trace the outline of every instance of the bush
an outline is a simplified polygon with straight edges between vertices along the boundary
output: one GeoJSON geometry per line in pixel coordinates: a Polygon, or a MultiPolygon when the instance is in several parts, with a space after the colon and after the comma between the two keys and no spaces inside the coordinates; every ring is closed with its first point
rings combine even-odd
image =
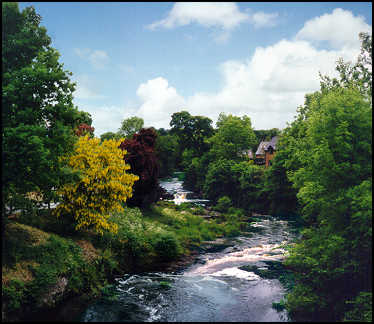
{"type": "Polygon", "coordinates": [[[154,240],[153,245],[156,252],[160,257],[162,260],[167,261],[172,260],[179,256],[181,252],[181,247],[175,235],[169,232],[164,232],[166,233],[162,233],[154,240]]]}
{"type": "Polygon", "coordinates": [[[226,213],[232,205],[232,203],[231,199],[227,196],[222,196],[224,197],[219,198],[217,204],[214,208],[214,210],[221,212],[222,212],[226,213]]]}

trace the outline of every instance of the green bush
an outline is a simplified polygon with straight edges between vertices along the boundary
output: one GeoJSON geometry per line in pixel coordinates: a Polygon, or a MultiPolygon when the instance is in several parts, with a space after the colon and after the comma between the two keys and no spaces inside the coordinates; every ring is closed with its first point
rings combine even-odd
{"type": "Polygon", "coordinates": [[[232,205],[232,202],[231,200],[228,196],[224,196],[219,198],[217,203],[215,207],[214,206],[214,210],[221,212],[226,213],[232,205]]]}
{"type": "Polygon", "coordinates": [[[158,235],[154,240],[153,245],[156,252],[162,260],[167,261],[172,260],[176,258],[180,255],[181,251],[181,247],[179,242],[174,234],[169,232],[165,232],[158,235]]]}

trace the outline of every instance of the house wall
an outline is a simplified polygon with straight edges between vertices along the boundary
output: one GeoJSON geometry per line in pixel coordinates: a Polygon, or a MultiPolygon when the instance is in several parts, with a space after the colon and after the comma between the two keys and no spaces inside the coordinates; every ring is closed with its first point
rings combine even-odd
{"type": "Polygon", "coordinates": [[[273,151],[272,155],[271,153],[267,151],[266,153],[265,151],[265,166],[268,167],[269,165],[269,161],[270,161],[274,158],[275,154],[275,151],[273,151]]]}

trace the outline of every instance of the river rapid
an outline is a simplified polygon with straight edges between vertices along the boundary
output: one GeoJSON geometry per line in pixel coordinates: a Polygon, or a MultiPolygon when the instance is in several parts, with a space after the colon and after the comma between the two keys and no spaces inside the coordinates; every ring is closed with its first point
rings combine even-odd
{"type": "MultiPolygon", "coordinates": [[[[286,311],[277,311],[271,305],[280,301],[286,292],[279,280],[282,272],[273,270],[281,268],[281,262],[284,258],[286,253],[283,246],[296,238],[297,230],[291,223],[284,220],[280,220],[268,215],[257,215],[255,221],[249,226],[247,232],[233,239],[221,240],[220,244],[213,242],[206,248],[204,253],[200,254],[193,264],[184,269],[174,272],[158,272],[139,274],[128,274],[117,278],[109,298],[103,298],[91,305],[84,311],[80,320],[86,322],[96,321],[137,322],[176,322],[282,322],[289,321],[286,311]]],[[[186,201],[204,204],[208,202],[201,199],[194,198],[188,199],[189,193],[183,189],[182,183],[176,177],[168,181],[164,181],[160,184],[175,197],[175,203],[186,201]]]]}

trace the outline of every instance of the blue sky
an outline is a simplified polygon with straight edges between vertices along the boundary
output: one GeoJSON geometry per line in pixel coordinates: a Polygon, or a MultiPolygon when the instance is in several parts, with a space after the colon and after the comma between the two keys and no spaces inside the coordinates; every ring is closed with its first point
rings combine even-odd
{"type": "Polygon", "coordinates": [[[209,117],[215,122],[220,112],[249,116],[255,129],[284,128],[287,122],[291,122],[298,106],[303,104],[304,95],[319,89],[319,73],[334,75],[335,61],[340,57],[355,62],[360,48],[358,32],[372,30],[372,2],[258,2],[221,3],[205,2],[192,3],[148,2],[20,2],[20,9],[32,5],[42,17],[41,25],[46,27],[53,45],[60,53],[65,69],[73,73],[72,80],[77,83],[74,101],[78,108],[92,114],[96,137],[107,131],[117,131],[122,120],[134,116],[143,117],[146,126],[169,128],[171,114],[185,109],[193,115],[201,115],[209,117]]]}

